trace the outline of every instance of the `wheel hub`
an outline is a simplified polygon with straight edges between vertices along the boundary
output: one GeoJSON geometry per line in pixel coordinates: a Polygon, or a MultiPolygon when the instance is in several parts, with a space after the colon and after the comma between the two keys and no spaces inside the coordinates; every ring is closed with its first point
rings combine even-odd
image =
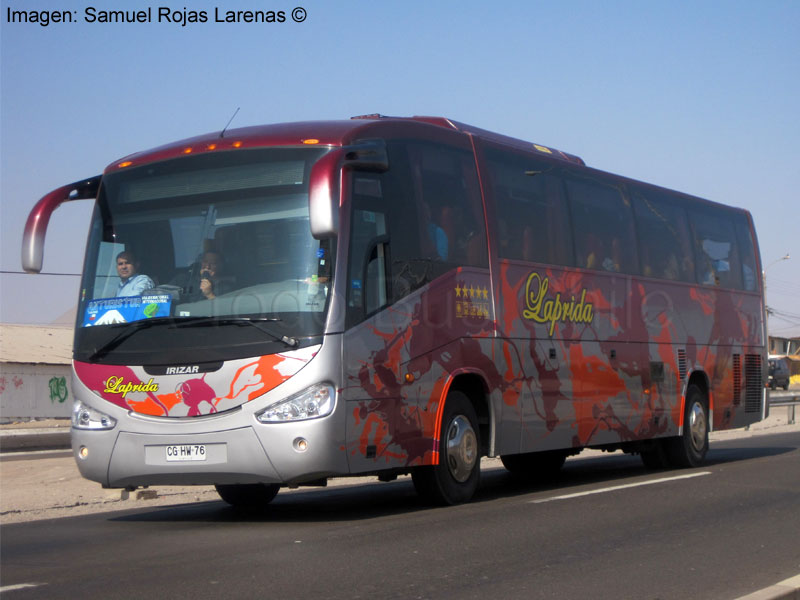
{"type": "Polygon", "coordinates": [[[451,422],[448,428],[446,440],[446,460],[450,473],[457,482],[462,483],[468,480],[478,459],[477,436],[468,419],[462,415],[458,415],[451,422]]]}
{"type": "Polygon", "coordinates": [[[695,450],[700,452],[704,449],[706,442],[706,431],[707,429],[705,411],[700,403],[694,403],[689,414],[689,425],[692,444],[695,450]]]}

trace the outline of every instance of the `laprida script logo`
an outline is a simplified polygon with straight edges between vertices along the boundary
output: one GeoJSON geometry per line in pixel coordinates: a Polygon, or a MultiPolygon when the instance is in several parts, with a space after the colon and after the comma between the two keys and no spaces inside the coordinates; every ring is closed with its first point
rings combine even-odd
{"type": "Polygon", "coordinates": [[[106,382],[104,393],[109,394],[121,394],[123,400],[127,394],[133,392],[157,392],[159,389],[159,385],[155,383],[151,377],[147,383],[141,382],[133,383],[125,381],[124,377],[109,377],[106,382]]]}
{"type": "Polygon", "coordinates": [[[576,301],[576,297],[572,295],[567,299],[562,298],[561,293],[556,293],[555,298],[548,298],[549,278],[542,278],[538,273],[534,272],[528,276],[525,291],[525,308],[522,313],[525,319],[544,324],[549,324],[549,335],[552,336],[557,322],[581,324],[590,324],[593,319],[593,306],[591,302],[586,302],[586,289],[581,290],[580,299],[576,301]]]}

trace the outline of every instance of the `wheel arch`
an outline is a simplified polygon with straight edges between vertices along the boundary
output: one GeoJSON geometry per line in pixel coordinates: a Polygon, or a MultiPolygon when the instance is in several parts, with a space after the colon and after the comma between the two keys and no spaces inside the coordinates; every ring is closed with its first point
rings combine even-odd
{"type": "Polygon", "coordinates": [[[700,389],[704,396],[706,401],[706,408],[708,412],[708,423],[709,431],[713,430],[713,398],[709,378],[705,371],[701,370],[694,370],[689,375],[686,380],[681,397],[680,417],[679,426],[679,435],[683,434],[685,416],[686,412],[686,403],[689,387],[694,385],[700,389]]]}
{"type": "Polygon", "coordinates": [[[479,424],[481,455],[493,455],[495,443],[495,416],[489,398],[489,389],[485,375],[478,371],[469,369],[461,369],[451,373],[444,387],[437,411],[436,439],[439,439],[440,434],[441,420],[447,396],[451,391],[458,391],[466,395],[476,412],[479,424]]]}

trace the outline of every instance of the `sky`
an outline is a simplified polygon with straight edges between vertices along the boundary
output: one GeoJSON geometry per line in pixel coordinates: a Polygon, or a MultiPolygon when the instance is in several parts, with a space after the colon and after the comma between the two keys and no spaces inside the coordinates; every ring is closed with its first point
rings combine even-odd
{"type": "Polygon", "coordinates": [[[766,272],[770,335],[800,336],[800,2],[793,0],[737,1],[523,1],[519,2],[271,0],[230,1],[34,0],[1,1],[0,51],[0,321],[8,323],[52,323],[76,305],[91,202],[67,203],[53,214],[45,248],[44,275],[21,274],[20,247],[26,216],[39,198],[56,187],[98,174],[116,159],[137,151],[223,128],[238,107],[232,127],[291,121],[347,118],[358,114],[437,115],[577,154],[590,166],[747,209],[753,213],[766,272]],[[215,10],[283,10],[283,23],[216,22],[215,10]],[[149,10],[152,22],[118,23],[86,22],[101,11],[149,10]],[[70,23],[10,22],[11,11],[70,11],[70,23]],[[207,23],[158,22],[160,7],[179,18],[185,10],[205,11],[207,23]]]}

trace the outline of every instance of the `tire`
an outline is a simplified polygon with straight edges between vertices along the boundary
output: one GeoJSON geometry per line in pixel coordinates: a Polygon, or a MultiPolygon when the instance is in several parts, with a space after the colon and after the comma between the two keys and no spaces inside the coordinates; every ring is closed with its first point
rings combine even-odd
{"type": "Polygon", "coordinates": [[[254,484],[218,484],[214,486],[223,501],[236,508],[252,510],[262,508],[271,502],[277,494],[280,488],[279,484],[265,484],[258,483],[254,484]]]}
{"type": "Polygon", "coordinates": [[[665,447],[670,464],[675,467],[683,468],[696,467],[702,464],[709,447],[708,436],[708,406],[706,397],[697,385],[690,385],[687,391],[683,431],[682,435],[665,441],[665,447]]]}
{"type": "Polygon", "coordinates": [[[505,468],[516,477],[527,480],[546,480],[554,478],[560,471],[566,460],[567,454],[562,451],[545,451],[501,456],[501,460],[505,468]]]}
{"type": "Polygon", "coordinates": [[[448,393],[442,417],[438,465],[419,467],[412,472],[412,479],[417,492],[424,501],[437,505],[451,505],[467,502],[471,499],[478,487],[480,476],[480,435],[476,412],[466,394],[455,391],[448,393]]]}

